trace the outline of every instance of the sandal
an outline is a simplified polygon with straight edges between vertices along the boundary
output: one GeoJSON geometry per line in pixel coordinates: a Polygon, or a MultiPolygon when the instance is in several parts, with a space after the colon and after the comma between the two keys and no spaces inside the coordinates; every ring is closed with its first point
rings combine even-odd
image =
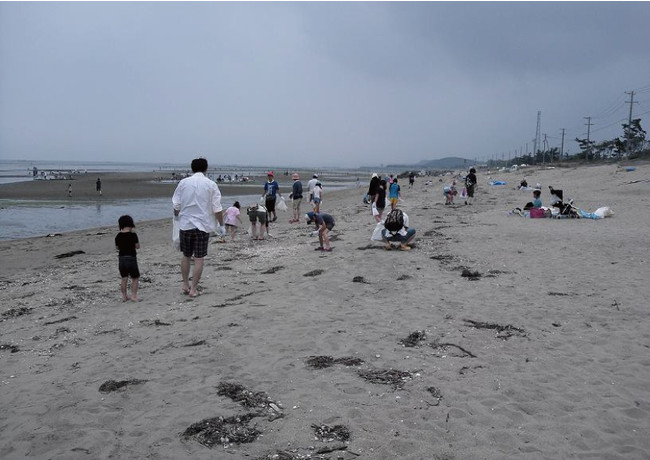
{"type": "Polygon", "coordinates": [[[322,251],[325,249],[321,246],[318,247],[313,250],[318,251],[322,251]]]}

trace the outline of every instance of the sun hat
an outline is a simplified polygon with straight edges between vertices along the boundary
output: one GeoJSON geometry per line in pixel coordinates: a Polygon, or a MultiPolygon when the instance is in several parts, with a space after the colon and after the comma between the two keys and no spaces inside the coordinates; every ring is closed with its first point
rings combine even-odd
{"type": "Polygon", "coordinates": [[[269,176],[274,176],[274,172],[272,171],[270,171],[266,174],[269,176]]]}
{"type": "Polygon", "coordinates": [[[318,178],[318,174],[313,174],[313,178],[318,178]]]}
{"type": "Polygon", "coordinates": [[[298,173],[293,173],[292,178],[292,179],[297,180],[299,179],[299,177],[298,173]]]}

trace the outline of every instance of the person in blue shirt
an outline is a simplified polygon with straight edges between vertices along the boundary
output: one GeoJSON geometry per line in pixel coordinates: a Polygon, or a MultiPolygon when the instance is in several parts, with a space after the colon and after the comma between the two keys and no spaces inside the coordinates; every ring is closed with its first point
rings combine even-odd
{"type": "Polygon", "coordinates": [[[532,208],[541,208],[542,206],[542,202],[540,198],[541,196],[541,190],[534,190],[533,193],[533,201],[529,202],[524,206],[524,210],[528,210],[532,208]]]}
{"type": "Polygon", "coordinates": [[[400,186],[398,184],[398,179],[395,177],[389,187],[389,199],[391,207],[391,210],[395,209],[399,200],[401,196],[400,190],[400,186]]]}
{"type": "Polygon", "coordinates": [[[281,196],[279,190],[279,186],[278,182],[274,178],[274,173],[270,170],[267,175],[267,181],[264,185],[264,192],[261,198],[265,198],[265,206],[268,214],[273,216],[271,221],[274,222],[277,220],[277,216],[275,208],[277,196],[281,196]]]}

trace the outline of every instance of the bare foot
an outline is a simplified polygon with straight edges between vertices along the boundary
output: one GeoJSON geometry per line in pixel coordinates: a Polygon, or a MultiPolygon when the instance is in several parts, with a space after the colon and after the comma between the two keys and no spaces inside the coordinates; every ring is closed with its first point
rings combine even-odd
{"type": "Polygon", "coordinates": [[[201,295],[201,292],[199,291],[190,291],[188,295],[189,295],[190,298],[195,298],[201,295]]]}

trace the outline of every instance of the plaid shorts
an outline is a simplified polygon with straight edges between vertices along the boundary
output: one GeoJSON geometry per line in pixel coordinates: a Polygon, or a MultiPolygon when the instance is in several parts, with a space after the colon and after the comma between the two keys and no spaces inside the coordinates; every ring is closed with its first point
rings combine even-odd
{"type": "Polygon", "coordinates": [[[180,230],[180,249],[184,256],[187,257],[204,258],[207,254],[209,237],[209,233],[204,232],[197,229],[192,229],[190,230],[180,230]]]}

